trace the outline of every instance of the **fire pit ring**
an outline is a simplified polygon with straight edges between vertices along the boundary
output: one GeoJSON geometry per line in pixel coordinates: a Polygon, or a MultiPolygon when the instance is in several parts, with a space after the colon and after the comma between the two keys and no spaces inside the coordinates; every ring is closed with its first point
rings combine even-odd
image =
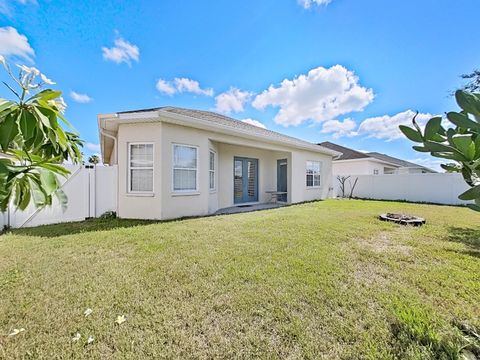
{"type": "Polygon", "coordinates": [[[415,216],[403,214],[387,213],[379,215],[379,219],[383,221],[388,221],[404,225],[420,226],[426,223],[426,219],[415,216]]]}

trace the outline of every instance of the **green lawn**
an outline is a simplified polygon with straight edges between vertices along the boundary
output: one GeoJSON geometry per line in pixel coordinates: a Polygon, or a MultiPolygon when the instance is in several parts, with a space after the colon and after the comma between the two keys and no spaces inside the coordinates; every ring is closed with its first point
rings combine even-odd
{"type": "Polygon", "coordinates": [[[330,200],[259,212],[158,223],[121,220],[99,220],[19,230],[0,236],[0,358],[64,359],[225,358],[426,359],[456,358],[461,347],[471,343],[470,350],[480,355],[475,337],[480,331],[480,215],[466,208],[373,201],[330,200]],[[387,211],[412,213],[427,218],[427,225],[420,228],[406,227],[378,221],[376,215],[387,211]],[[116,326],[115,318],[123,314],[128,317],[125,323],[116,326]],[[7,336],[15,328],[26,329],[15,336],[7,336]],[[71,342],[77,331],[82,335],[79,341],[71,342]],[[83,314],[88,307],[94,311],[87,318],[83,314]],[[93,343],[86,345],[88,335],[94,336],[93,343]]]}

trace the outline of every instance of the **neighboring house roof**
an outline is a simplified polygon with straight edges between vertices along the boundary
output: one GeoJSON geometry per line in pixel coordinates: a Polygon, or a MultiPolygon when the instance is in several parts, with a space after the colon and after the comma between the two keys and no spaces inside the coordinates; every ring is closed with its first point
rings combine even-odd
{"type": "MultiPolygon", "coordinates": [[[[246,138],[251,138],[280,144],[322,153],[334,156],[338,156],[340,152],[324,147],[319,147],[318,145],[273,131],[261,128],[214,112],[175,107],[168,106],[164,107],[119,112],[112,114],[99,115],[99,121],[102,155],[104,158],[104,162],[108,162],[110,154],[106,155],[104,151],[104,141],[109,141],[103,137],[102,130],[104,130],[115,133],[120,123],[127,123],[158,122],[162,121],[176,123],[191,127],[217,131],[246,138]]],[[[112,142],[109,146],[113,146],[112,142]]]]}
{"type": "Polygon", "coordinates": [[[384,154],[376,152],[371,152],[365,153],[361,152],[336,144],[329,142],[323,142],[318,144],[336,151],[342,152],[342,155],[334,160],[346,160],[363,159],[378,160],[385,163],[399,167],[410,168],[419,168],[432,173],[436,171],[420,165],[400,159],[384,154]]]}
{"type": "Polygon", "coordinates": [[[365,153],[371,157],[387,162],[395,164],[401,167],[416,168],[423,168],[428,169],[423,166],[410,162],[400,159],[384,154],[376,152],[365,153]]]}
{"type": "Polygon", "coordinates": [[[326,141],[328,142],[324,142],[317,144],[319,145],[330,149],[336,151],[343,153],[340,157],[334,159],[337,160],[347,160],[351,159],[370,158],[366,154],[346,147],[333,143],[326,141]]]}

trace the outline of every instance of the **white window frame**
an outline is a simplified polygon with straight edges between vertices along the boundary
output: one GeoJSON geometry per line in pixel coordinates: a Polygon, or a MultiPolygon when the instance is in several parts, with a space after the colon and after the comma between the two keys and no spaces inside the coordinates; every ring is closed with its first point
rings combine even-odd
{"type": "Polygon", "coordinates": [[[154,194],[155,180],[154,182],[155,174],[154,168],[155,164],[155,144],[152,142],[128,142],[128,155],[127,159],[128,163],[127,170],[128,172],[127,177],[128,181],[127,188],[129,194],[154,194]],[[136,191],[132,190],[131,175],[131,149],[132,145],[152,145],[152,167],[133,167],[133,169],[146,170],[152,170],[152,191],[136,191]]]}
{"type": "Polygon", "coordinates": [[[305,184],[307,189],[317,189],[322,187],[322,174],[323,162],[318,160],[307,160],[305,164],[305,184]],[[307,172],[308,167],[308,163],[318,163],[319,165],[319,169],[320,169],[318,173],[312,173],[312,184],[311,186],[307,185],[307,175],[309,175],[307,172]],[[315,175],[319,175],[320,177],[320,185],[315,186],[315,175]]]}
{"type": "Polygon", "coordinates": [[[171,189],[172,193],[178,194],[199,193],[199,164],[200,160],[199,151],[199,146],[188,144],[176,143],[172,143],[171,152],[172,150],[171,177],[171,189]],[[174,160],[175,152],[175,146],[178,146],[194,148],[196,149],[196,168],[175,168],[175,158],[174,160]],[[176,169],[185,170],[196,170],[196,189],[178,190],[174,189],[174,178],[176,169]]]}
{"type": "Polygon", "coordinates": [[[210,192],[215,192],[216,190],[216,186],[217,182],[216,179],[217,159],[217,154],[215,150],[209,149],[209,163],[208,161],[209,169],[209,188],[210,192]],[[212,153],[214,157],[213,165],[214,167],[212,170],[210,167],[210,157],[212,153]],[[213,173],[213,187],[214,188],[210,187],[210,174],[213,173]]]}

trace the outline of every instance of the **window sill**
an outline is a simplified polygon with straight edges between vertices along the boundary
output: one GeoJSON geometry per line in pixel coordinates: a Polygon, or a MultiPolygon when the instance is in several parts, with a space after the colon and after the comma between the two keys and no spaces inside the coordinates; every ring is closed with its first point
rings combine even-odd
{"type": "Polygon", "coordinates": [[[126,193],[126,196],[133,197],[153,197],[156,195],[153,193],[135,193],[129,192],[131,193],[126,193]]]}
{"type": "Polygon", "coordinates": [[[309,187],[306,187],[306,190],[315,190],[322,189],[322,186],[313,186],[309,187]]]}
{"type": "Polygon", "coordinates": [[[200,195],[200,192],[196,191],[192,191],[192,192],[187,191],[185,192],[173,192],[172,191],[171,196],[175,197],[180,196],[195,196],[200,195]]]}
{"type": "Polygon", "coordinates": [[[209,190],[209,193],[212,194],[216,194],[217,192],[217,190],[209,190]]]}

